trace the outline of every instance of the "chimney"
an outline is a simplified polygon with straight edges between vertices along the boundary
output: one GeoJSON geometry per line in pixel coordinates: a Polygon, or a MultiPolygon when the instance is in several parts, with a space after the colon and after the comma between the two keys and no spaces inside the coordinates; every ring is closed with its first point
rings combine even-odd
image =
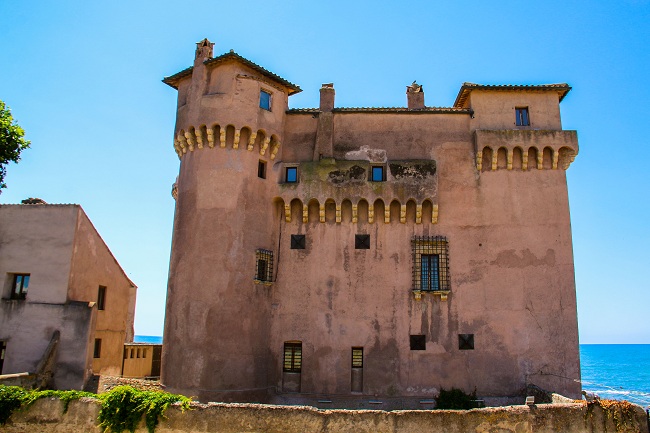
{"type": "Polygon", "coordinates": [[[420,110],[425,108],[424,101],[424,94],[422,86],[417,84],[415,80],[410,86],[407,86],[407,106],[408,110],[420,110]]]}
{"type": "Polygon", "coordinates": [[[214,43],[210,42],[206,37],[201,41],[196,43],[197,47],[195,53],[195,67],[197,62],[202,63],[207,60],[213,57],[213,49],[214,43]]]}
{"type": "Polygon", "coordinates": [[[323,84],[320,90],[320,112],[330,112],[334,109],[335,91],[332,83],[323,84]]]}
{"type": "Polygon", "coordinates": [[[21,204],[37,205],[40,204],[47,204],[45,201],[39,198],[28,198],[21,201],[21,204]]]}

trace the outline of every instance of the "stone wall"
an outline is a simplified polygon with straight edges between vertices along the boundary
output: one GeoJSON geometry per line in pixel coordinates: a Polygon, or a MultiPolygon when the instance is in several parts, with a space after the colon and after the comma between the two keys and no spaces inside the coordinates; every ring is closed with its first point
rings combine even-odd
{"type": "MultiPolygon", "coordinates": [[[[212,403],[203,405],[194,404],[191,411],[182,412],[176,407],[169,408],[156,430],[157,433],[178,433],[182,432],[207,433],[257,433],[342,433],[346,432],[363,433],[458,433],[479,432],[483,433],[532,432],[538,433],[553,432],[574,433],[625,432],[648,433],[646,413],[638,406],[620,403],[606,409],[597,405],[575,404],[563,404],[476,409],[468,411],[367,411],[319,410],[309,407],[212,403]]],[[[100,406],[96,400],[71,401],[67,414],[63,414],[63,405],[58,399],[40,399],[27,411],[15,413],[1,431],[9,433],[27,433],[47,431],[51,433],[86,432],[101,433],[103,429],[95,425],[100,406]]],[[[136,433],[146,433],[146,428],[142,422],[136,433]]]]}

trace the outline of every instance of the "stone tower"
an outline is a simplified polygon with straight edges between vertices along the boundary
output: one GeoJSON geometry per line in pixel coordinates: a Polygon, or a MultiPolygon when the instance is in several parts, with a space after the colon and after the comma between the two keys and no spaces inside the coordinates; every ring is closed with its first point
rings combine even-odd
{"type": "Polygon", "coordinates": [[[571,89],[567,84],[519,85],[463,84],[452,107],[426,106],[423,86],[414,81],[406,90],[406,107],[336,107],[334,84],[322,84],[317,108],[288,109],[288,97],[300,88],[233,52],[212,57],[213,44],[206,39],[197,44],[194,66],[163,80],[179,91],[174,146],[180,160],[180,173],[172,192],[176,203],[161,378],[167,389],[209,400],[306,404],[318,406],[388,409],[419,408],[431,403],[440,389],[461,388],[495,404],[523,403],[522,390],[531,385],[577,398],[580,378],[574,271],[566,171],[578,153],[577,132],[561,128],[560,103],[571,89]]]}
{"type": "Polygon", "coordinates": [[[267,175],[280,148],[289,95],[299,92],[299,88],[231,51],[215,58],[211,55],[213,44],[205,39],[197,44],[194,66],[167,78],[163,81],[178,90],[177,116],[174,137],[174,147],[180,159],[180,173],[175,187],[176,205],[166,311],[162,379],[170,389],[209,399],[211,390],[219,390],[220,399],[228,399],[229,389],[241,389],[233,399],[256,399],[255,394],[266,393],[270,302],[265,280],[272,278],[273,264],[265,260],[263,251],[272,249],[278,226],[273,223],[272,185],[267,175]],[[259,271],[261,279],[250,284],[258,262],[266,268],[259,271]]]}

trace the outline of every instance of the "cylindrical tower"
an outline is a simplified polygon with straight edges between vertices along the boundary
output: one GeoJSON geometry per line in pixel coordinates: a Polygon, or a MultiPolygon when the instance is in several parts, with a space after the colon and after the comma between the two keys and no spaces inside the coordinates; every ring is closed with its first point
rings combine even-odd
{"type": "Polygon", "coordinates": [[[194,66],[164,79],[165,83],[179,90],[174,147],[180,159],[180,171],[174,193],[176,204],[168,285],[162,366],[162,381],[170,391],[196,395],[202,400],[241,401],[264,401],[267,394],[268,340],[270,308],[270,289],[275,275],[274,260],[278,226],[275,222],[273,199],[277,181],[271,164],[280,149],[289,94],[299,92],[299,88],[233,52],[212,58],[212,44],[206,39],[197,44],[194,66]]]}

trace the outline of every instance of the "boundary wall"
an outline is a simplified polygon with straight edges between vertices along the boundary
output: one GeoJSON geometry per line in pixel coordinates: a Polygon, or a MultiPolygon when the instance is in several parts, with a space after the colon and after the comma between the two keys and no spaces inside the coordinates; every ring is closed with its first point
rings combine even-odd
{"type": "MultiPolygon", "coordinates": [[[[603,432],[648,433],[647,415],[641,407],[623,401],[612,404],[544,404],[533,406],[514,406],[476,409],[465,411],[441,410],[391,411],[320,410],[305,406],[276,406],[272,405],[219,403],[193,404],[191,410],[183,412],[177,407],[170,407],[156,429],[156,433],[178,433],[182,432],[207,433],[429,433],[522,433],[526,432],[543,433],[598,433],[603,432]]],[[[100,406],[99,402],[91,399],[72,401],[66,414],[63,414],[63,405],[57,398],[37,400],[28,410],[16,412],[0,430],[9,433],[38,433],[46,431],[50,433],[102,433],[103,429],[96,425],[100,406]]],[[[142,421],[136,433],[147,433],[146,427],[142,421]]]]}

